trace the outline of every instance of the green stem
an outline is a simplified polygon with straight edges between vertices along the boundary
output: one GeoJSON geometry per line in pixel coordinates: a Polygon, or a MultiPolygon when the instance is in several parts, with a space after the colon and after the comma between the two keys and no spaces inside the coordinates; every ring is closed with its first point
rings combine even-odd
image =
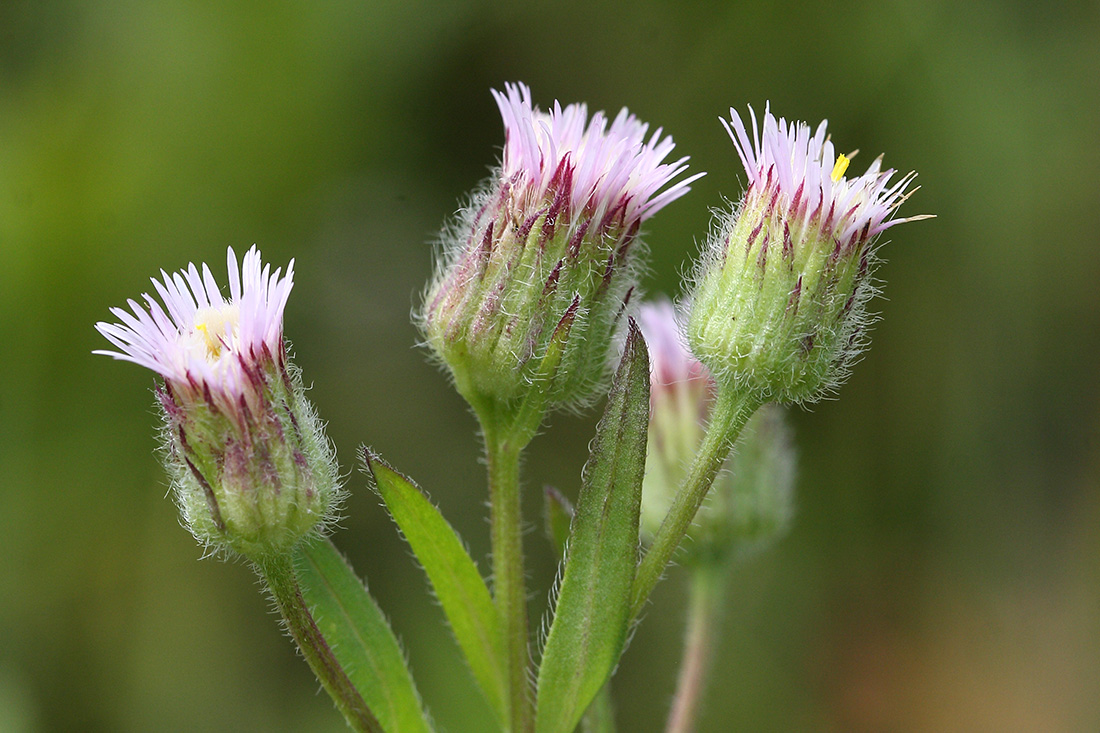
{"type": "Polygon", "coordinates": [[[498,430],[495,422],[482,420],[488,465],[494,599],[504,620],[508,666],[508,681],[512,733],[523,733],[533,729],[533,712],[529,684],[529,663],[527,603],[522,542],[522,527],[519,456],[526,443],[512,431],[498,430]]]}
{"type": "Polygon", "coordinates": [[[762,403],[757,398],[742,394],[730,387],[723,387],[718,390],[707,430],[688,477],[677,493],[648,551],[639,565],[633,588],[632,615],[637,618],[687,532],[723,464],[729,456],[742,427],[762,403]]]}
{"type": "Polygon", "coordinates": [[[709,563],[694,568],[692,572],[685,643],[676,691],[666,728],[666,733],[689,733],[693,730],[706,684],[706,677],[715,643],[718,617],[720,612],[727,568],[721,564],[709,563]]]}
{"type": "Polygon", "coordinates": [[[383,729],[340,664],[317,625],[304,599],[290,553],[271,557],[255,564],[255,568],[271,593],[291,635],[316,676],[354,730],[369,733],[383,733],[383,729]]]}

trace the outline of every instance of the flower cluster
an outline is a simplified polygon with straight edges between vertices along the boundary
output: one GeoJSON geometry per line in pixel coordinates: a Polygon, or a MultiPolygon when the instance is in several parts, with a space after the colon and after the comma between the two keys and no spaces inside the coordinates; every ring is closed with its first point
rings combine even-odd
{"type": "MultiPolygon", "coordinates": [[[[748,176],[747,190],[732,212],[721,215],[679,312],[666,300],[637,308],[642,334],[625,314],[639,280],[642,223],[685,193],[703,173],[687,176],[687,157],[673,159],[674,141],[622,109],[614,118],[577,104],[540,111],[524,84],[510,84],[492,93],[503,119],[505,140],[500,166],[444,232],[442,255],[417,315],[424,339],[479,418],[487,458],[492,586],[452,527],[417,485],[364,448],[364,458],[379,495],[431,582],[465,659],[502,730],[562,732],[574,730],[587,709],[604,725],[608,685],[634,623],[677,552],[693,568],[688,651],[670,729],[687,729],[705,670],[708,618],[718,609],[723,565],[780,537],[791,521],[795,458],[782,404],[813,401],[840,383],[863,344],[878,235],[896,224],[925,217],[896,218],[915,175],[897,177],[876,158],[861,176],[845,177],[852,155],[837,154],[825,129],[773,117],[722,120],[748,176]],[[598,398],[623,321],[630,322],[621,360],[582,477],[576,513],[557,492],[547,491],[548,523],[561,563],[540,654],[532,655],[523,549],[522,453],[550,409],[582,405],[598,398]]],[[[228,297],[205,264],[152,279],[155,294],[110,311],[119,322],[95,324],[114,349],[94,352],[137,363],[161,375],[156,392],[163,419],[164,456],[184,521],[197,539],[212,550],[252,561],[316,676],[355,730],[431,729],[399,642],[374,599],[332,543],[312,541],[332,523],[343,497],[334,452],[288,358],[282,319],[293,284],[293,264],[272,270],[253,246],[241,261],[228,249],[228,297]]]]}
{"type": "Polygon", "coordinates": [[[263,264],[255,246],[245,255],[241,268],[231,247],[227,256],[230,297],[225,300],[208,267],[191,265],[186,270],[151,281],[164,306],[147,293],[144,306],[128,300],[131,311],[111,308],[120,323],[97,323],[96,328],[119,350],[95,352],[142,365],[162,375],[164,382],[157,392],[166,422],[167,461],[186,523],[200,541],[215,548],[232,550],[251,558],[285,550],[329,520],[340,498],[334,456],[310,404],[305,400],[298,373],[288,362],[283,335],[283,313],[293,282],[293,260],[284,274],[263,264]]]}
{"type": "Polygon", "coordinates": [[[860,352],[867,318],[864,305],[873,294],[874,239],[893,225],[925,217],[891,218],[907,196],[914,173],[892,181],[895,171],[883,170],[878,157],[861,177],[845,178],[850,156],[836,155],[823,121],[812,134],[809,125],[777,119],[766,109],[761,130],[750,107],[751,137],[740,117],[731,108],[731,121],[726,126],[746,171],[750,183],[738,207],[720,223],[697,270],[689,329],[691,348],[720,379],[769,399],[798,402],[815,400],[842,380],[855,356],[860,352]]]}
{"type": "Polygon", "coordinates": [[[426,295],[421,320],[429,345],[451,370],[459,390],[471,401],[510,404],[525,397],[533,384],[553,375],[549,403],[577,404],[591,398],[604,373],[607,353],[636,279],[639,224],[684,193],[697,175],[675,181],[686,169],[686,157],[666,164],[675,143],[659,129],[647,136],[649,127],[623,109],[610,123],[601,111],[589,118],[585,105],[554,106],[548,114],[533,106],[527,86],[509,84],[504,93],[494,92],[506,129],[502,166],[446,236],[443,262],[426,295]],[[540,372],[540,363],[555,340],[562,346],[560,364],[550,376],[540,372]]]}

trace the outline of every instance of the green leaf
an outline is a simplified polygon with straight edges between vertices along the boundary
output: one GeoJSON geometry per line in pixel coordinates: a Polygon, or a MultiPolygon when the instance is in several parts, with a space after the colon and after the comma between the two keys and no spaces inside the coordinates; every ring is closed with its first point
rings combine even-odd
{"type": "Polygon", "coordinates": [[[638,558],[638,525],[649,410],[649,361],[644,342],[635,323],[631,320],[623,357],[613,382],[605,412],[599,426],[584,473],[555,611],[538,675],[536,733],[569,733],[610,676],[622,653],[630,623],[630,596],[638,558]]]}
{"type": "Polygon", "coordinates": [[[458,535],[418,487],[365,447],[364,460],[375,481],[375,485],[389,512],[426,572],[460,647],[475,678],[501,722],[509,720],[509,712],[506,679],[506,654],[502,621],[485,582],[458,535]]]}
{"type": "Polygon", "coordinates": [[[385,616],[354,571],[330,541],[322,539],[300,544],[295,550],[293,559],[303,598],[332,653],[385,731],[392,733],[421,732],[426,733],[432,730],[428,722],[401,648],[385,616]]]}

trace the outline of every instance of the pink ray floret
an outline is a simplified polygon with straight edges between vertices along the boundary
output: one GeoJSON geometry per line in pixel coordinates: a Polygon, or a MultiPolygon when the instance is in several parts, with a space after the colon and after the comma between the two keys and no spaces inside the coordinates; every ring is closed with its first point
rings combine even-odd
{"type": "Polygon", "coordinates": [[[833,144],[827,135],[827,121],[822,121],[813,133],[808,124],[774,117],[766,105],[761,132],[754,110],[749,106],[751,138],[740,116],[731,108],[731,122],[721,121],[733,141],[749,179],[749,192],[778,193],[778,203],[789,208],[788,217],[807,228],[817,217],[816,226],[845,243],[869,240],[891,226],[926,217],[891,218],[896,210],[915,189],[906,191],[915,176],[912,172],[891,183],[895,169],[881,170],[881,156],[874,160],[863,175],[850,179],[843,175],[849,158],[836,156],[833,144]]]}
{"type": "Polygon", "coordinates": [[[642,304],[638,312],[638,321],[649,350],[652,373],[652,385],[653,389],[699,380],[710,380],[709,371],[691,353],[678,320],[675,307],[666,298],[642,304]]]}
{"type": "Polygon", "coordinates": [[[532,105],[530,88],[520,83],[505,85],[505,92],[493,91],[504,122],[506,139],[503,157],[503,174],[506,179],[520,177],[533,198],[542,198],[550,190],[563,163],[571,168],[572,186],[570,202],[577,213],[588,208],[596,217],[625,203],[625,219],[629,222],[645,220],[669,203],[688,192],[691,183],[705,174],[701,173],[680,180],[660,191],[687,169],[687,156],[665,164],[675,145],[670,136],[663,136],[660,127],[646,139],[649,127],[623,108],[609,125],[604,111],[596,112],[589,121],[586,104],[571,104],[563,109],[557,101],[548,114],[532,105]]]}
{"type": "Polygon", "coordinates": [[[175,386],[207,388],[216,395],[234,400],[249,389],[249,372],[262,360],[282,359],[283,312],[293,283],[293,259],[284,276],[279,268],[272,272],[270,264],[262,264],[260,252],[253,246],[245,255],[240,269],[232,247],[227,252],[229,299],[225,298],[205,262],[200,270],[193,264],[171,275],[161,270],[162,280],[151,279],[160,301],[143,293],[144,306],[132,300],[127,301],[132,312],[116,307],[110,311],[121,323],[98,322],[95,328],[120,351],[100,350],[93,352],[136,363],[157,372],[175,386]]]}

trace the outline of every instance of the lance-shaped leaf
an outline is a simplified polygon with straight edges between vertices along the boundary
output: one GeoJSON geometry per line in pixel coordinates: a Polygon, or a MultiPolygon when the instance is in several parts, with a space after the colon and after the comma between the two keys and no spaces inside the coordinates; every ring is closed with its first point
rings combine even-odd
{"type": "Polygon", "coordinates": [[[637,564],[640,497],[644,471],[649,402],[649,363],[645,345],[636,324],[631,320],[623,357],[613,381],[605,413],[599,425],[585,471],[570,534],[568,550],[554,614],[538,675],[536,727],[537,733],[570,733],[617,664],[630,626],[630,594],[637,564]]]}
{"type": "Polygon", "coordinates": [[[387,464],[367,447],[363,451],[365,465],[374,478],[375,485],[389,512],[426,572],[471,671],[500,721],[509,720],[505,669],[505,651],[502,621],[485,582],[458,535],[418,486],[387,464]]]}
{"type": "Polygon", "coordinates": [[[354,571],[328,539],[302,543],[295,549],[293,560],[303,599],[310,611],[317,627],[335,658],[376,718],[382,729],[390,733],[429,733],[431,729],[401,648],[385,616],[354,571]]]}

